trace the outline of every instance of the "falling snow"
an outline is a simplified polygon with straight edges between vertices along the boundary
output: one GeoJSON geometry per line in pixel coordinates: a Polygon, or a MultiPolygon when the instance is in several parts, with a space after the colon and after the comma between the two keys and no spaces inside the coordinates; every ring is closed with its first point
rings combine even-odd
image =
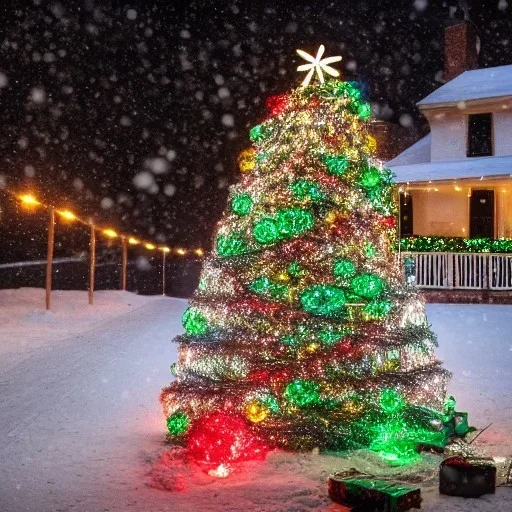
{"type": "MultiPolygon", "coordinates": [[[[0,166],[4,185],[10,189],[32,188],[47,202],[71,204],[82,216],[146,237],[159,232],[169,244],[210,247],[213,230],[226,205],[229,185],[238,179],[237,154],[249,145],[248,130],[266,118],[265,98],[283,93],[298,84],[296,47],[312,53],[322,41],[329,55],[342,55],[339,67],[343,79],[359,81],[371,104],[374,117],[401,125],[412,141],[426,134],[427,124],[414,104],[443,83],[443,28],[447,23],[464,18],[459,0],[436,2],[424,0],[395,0],[344,2],[297,0],[293,5],[263,1],[219,0],[206,10],[202,1],[163,2],[136,0],[129,2],[81,2],[32,0],[2,7],[3,33],[0,43],[0,109],[1,113],[0,166]],[[105,209],[105,197],[114,200],[105,209]]],[[[508,0],[473,1],[470,16],[480,37],[479,66],[486,67],[509,64],[512,22],[508,0]]],[[[11,221],[0,225],[2,239],[11,240],[2,250],[10,261],[46,250],[43,228],[31,233],[21,219],[13,217],[4,203],[0,205],[11,221]]],[[[71,247],[72,231],[60,232],[62,248],[71,247]]]]}

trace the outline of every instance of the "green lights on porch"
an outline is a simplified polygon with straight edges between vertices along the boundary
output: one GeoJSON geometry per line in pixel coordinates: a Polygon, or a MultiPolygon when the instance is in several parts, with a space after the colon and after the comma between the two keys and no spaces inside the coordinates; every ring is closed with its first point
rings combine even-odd
{"type": "Polygon", "coordinates": [[[493,239],[487,238],[477,238],[447,237],[419,236],[417,237],[405,237],[400,240],[400,250],[407,252],[444,252],[467,253],[512,253],[512,239],[506,238],[493,239]]]}

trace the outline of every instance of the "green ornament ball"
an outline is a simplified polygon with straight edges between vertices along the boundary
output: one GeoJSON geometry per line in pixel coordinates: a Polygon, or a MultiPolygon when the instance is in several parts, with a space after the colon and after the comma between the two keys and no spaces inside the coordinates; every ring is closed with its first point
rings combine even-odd
{"type": "Polygon", "coordinates": [[[167,427],[170,435],[175,436],[181,435],[186,432],[189,426],[190,422],[189,418],[187,417],[185,413],[181,412],[177,412],[168,417],[167,422],[167,427]]]}
{"type": "Polygon", "coordinates": [[[232,199],[231,204],[231,208],[234,213],[240,216],[244,216],[248,214],[252,211],[253,204],[253,200],[249,194],[236,194],[232,199]]]}
{"type": "Polygon", "coordinates": [[[393,413],[398,412],[404,408],[406,404],[401,394],[397,391],[391,388],[386,388],[382,390],[380,398],[380,404],[383,411],[389,414],[393,413]]]}
{"type": "Polygon", "coordinates": [[[319,401],[319,388],[317,383],[304,379],[298,379],[288,384],[285,389],[284,394],[285,398],[298,407],[305,407],[313,405],[319,401]]]}
{"type": "Polygon", "coordinates": [[[313,285],[304,289],[300,295],[300,301],[304,310],[314,315],[327,316],[334,316],[342,310],[346,302],[346,297],[342,288],[334,285],[313,285]]]}
{"type": "Polygon", "coordinates": [[[308,210],[291,208],[289,209],[283,209],[278,211],[276,215],[276,222],[280,237],[285,238],[293,237],[306,231],[312,228],[314,224],[314,215],[308,210]]]}
{"type": "Polygon", "coordinates": [[[287,209],[281,209],[273,216],[264,217],[255,223],[253,230],[253,235],[256,241],[262,244],[271,244],[284,239],[298,235],[310,229],[314,226],[314,216],[308,209],[289,208],[287,209]]]}
{"type": "Polygon", "coordinates": [[[382,183],[382,175],[380,170],[377,167],[371,166],[365,168],[362,173],[360,179],[360,183],[364,188],[371,189],[378,186],[382,183]]]}
{"type": "Polygon", "coordinates": [[[337,176],[342,176],[346,171],[349,167],[350,163],[347,157],[339,155],[339,156],[328,155],[324,155],[322,159],[327,168],[327,171],[331,174],[337,176]]]}
{"type": "Polygon", "coordinates": [[[206,317],[199,311],[195,307],[190,307],[183,313],[182,320],[182,324],[185,330],[188,334],[197,335],[205,334],[208,329],[208,321],[206,317]]]}
{"type": "Polygon", "coordinates": [[[355,276],[351,283],[351,288],[354,294],[367,299],[376,299],[385,289],[385,281],[380,277],[375,274],[366,273],[355,276]]]}
{"type": "Polygon", "coordinates": [[[216,246],[217,252],[220,257],[227,257],[240,255],[249,252],[249,249],[245,241],[242,236],[236,234],[232,234],[227,236],[223,235],[219,235],[217,239],[216,246]]]}
{"type": "Polygon", "coordinates": [[[266,293],[271,285],[271,280],[265,277],[260,277],[250,282],[248,286],[250,290],[255,292],[259,294],[263,294],[266,293]]]}
{"type": "Polygon", "coordinates": [[[361,93],[360,89],[356,88],[358,87],[352,83],[348,82],[346,88],[349,97],[355,100],[360,100],[361,98],[361,93]]]}
{"type": "Polygon", "coordinates": [[[274,413],[278,413],[280,409],[280,407],[278,399],[273,395],[269,393],[270,394],[265,394],[260,397],[260,399],[261,403],[267,407],[270,411],[274,413]]]}
{"type": "Polygon", "coordinates": [[[357,108],[357,114],[360,119],[365,120],[369,119],[371,115],[371,106],[369,103],[363,102],[365,103],[360,103],[357,108]]]}
{"type": "Polygon", "coordinates": [[[252,142],[259,143],[264,141],[271,135],[271,129],[268,125],[262,124],[261,125],[257,125],[252,128],[249,133],[249,137],[252,142]]]}
{"type": "Polygon", "coordinates": [[[333,272],[335,277],[345,279],[353,277],[356,273],[356,265],[351,261],[347,259],[340,259],[335,262],[333,272]]]}
{"type": "Polygon", "coordinates": [[[309,199],[313,202],[317,202],[325,199],[325,195],[322,190],[321,186],[317,183],[311,180],[303,179],[297,179],[290,185],[290,189],[295,197],[299,199],[309,199]]]}
{"type": "Polygon", "coordinates": [[[253,235],[256,241],[262,244],[272,244],[280,239],[277,223],[273,217],[265,217],[256,222],[253,228],[253,235]]]}

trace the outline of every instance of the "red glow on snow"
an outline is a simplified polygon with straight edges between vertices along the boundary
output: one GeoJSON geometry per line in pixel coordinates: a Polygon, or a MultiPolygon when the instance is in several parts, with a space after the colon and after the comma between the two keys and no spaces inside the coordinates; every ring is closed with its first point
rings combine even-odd
{"type": "Polygon", "coordinates": [[[205,462],[217,465],[240,461],[259,459],[264,459],[268,449],[257,440],[249,431],[244,421],[240,418],[223,413],[216,413],[200,419],[192,426],[187,445],[189,455],[198,462],[205,462]]]}

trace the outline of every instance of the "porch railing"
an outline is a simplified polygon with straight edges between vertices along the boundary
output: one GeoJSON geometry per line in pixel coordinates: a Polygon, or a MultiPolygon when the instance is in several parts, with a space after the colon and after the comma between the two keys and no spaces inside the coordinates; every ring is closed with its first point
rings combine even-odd
{"type": "Polygon", "coordinates": [[[421,288],[459,289],[478,290],[484,289],[493,290],[512,290],[512,254],[472,253],[430,252],[408,252],[402,254],[402,259],[409,258],[413,260],[412,270],[416,285],[421,288]]]}

